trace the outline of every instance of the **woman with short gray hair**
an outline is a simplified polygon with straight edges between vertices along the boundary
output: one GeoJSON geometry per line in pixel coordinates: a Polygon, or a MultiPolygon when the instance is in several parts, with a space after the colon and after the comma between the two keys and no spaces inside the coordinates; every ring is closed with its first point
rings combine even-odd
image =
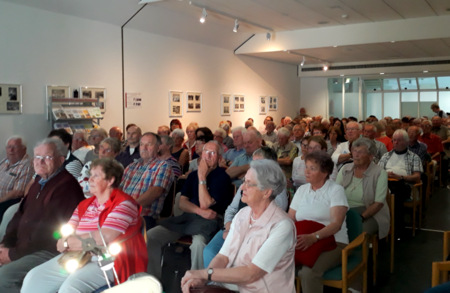
{"type": "Polygon", "coordinates": [[[220,251],[211,262],[208,269],[187,271],[181,282],[183,293],[189,292],[190,288],[204,285],[209,281],[213,281],[231,290],[243,292],[283,292],[294,293],[294,273],[295,229],[293,223],[284,211],[278,207],[273,200],[274,196],[282,191],[286,184],[285,176],[277,163],[271,160],[252,161],[242,186],[242,201],[248,205],[240,210],[233,220],[229,233],[220,251]]]}
{"type": "Polygon", "coordinates": [[[189,152],[187,149],[183,148],[183,145],[185,133],[182,129],[178,128],[179,129],[175,129],[171,134],[172,139],[173,137],[173,143],[171,149],[171,154],[178,162],[181,167],[183,173],[187,171],[189,167],[189,152]]]}
{"type": "Polygon", "coordinates": [[[336,182],[344,187],[350,208],[358,212],[361,216],[361,220],[363,224],[363,230],[369,234],[373,235],[377,233],[380,239],[386,237],[389,231],[390,219],[389,209],[386,202],[386,198],[388,183],[386,171],[373,162],[373,158],[377,151],[374,141],[367,138],[360,138],[353,142],[351,152],[352,152],[353,162],[345,165],[341,168],[337,177],[336,182]]]}

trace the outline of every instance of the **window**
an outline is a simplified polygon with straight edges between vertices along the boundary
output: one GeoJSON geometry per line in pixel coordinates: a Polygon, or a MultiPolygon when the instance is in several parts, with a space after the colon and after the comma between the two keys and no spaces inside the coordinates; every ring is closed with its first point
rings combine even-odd
{"type": "Polygon", "coordinates": [[[340,118],[344,117],[353,116],[364,119],[370,115],[374,115],[379,118],[387,116],[394,118],[399,118],[408,115],[416,117],[425,116],[431,117],[435,114],[430,109],[431,104],[437,102],[442,110],[446,112],[450,112],[450,76],[440,76],[436,77],[416,77],[373,79],[362,80],[361,84],[362,88],[360,95],[360,79],[356,77],[329,78],[328,82],[329,92],[329,115],[340,118]],[[360,97],[362,105],[362,113],[359,112],[360,97]]]}

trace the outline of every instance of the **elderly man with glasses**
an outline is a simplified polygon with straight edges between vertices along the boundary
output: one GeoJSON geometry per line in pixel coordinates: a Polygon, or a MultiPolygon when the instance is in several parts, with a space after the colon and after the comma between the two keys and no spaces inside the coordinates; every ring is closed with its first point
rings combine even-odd
{"type": "Polygon", "coordinates": [[[63,166],[67,150],[59,139],[47,138],[38,144],[34,149],[34,168],[36,176],[26,196],[22,201],[18,210],[8,225],[5,236],[0,244],[0,292],[19,292],[23,280],[28,271],[57,255],[55,231],[59,231],[60,226],[68,221],[77,205],[84,197],[81,188],[76,180],[63,166]]]}
{"type": "Polygon", "coordinates": [[[332,159],[335,164],[339,170],[344,164],[352,162],[351,145],[354,141],[360,137],[361,133],[361,128],[362,128],[360,124],[354,121],[347,123],[346,128],[346,137],[348,141],[340,144],[337,148],[332,155],[332,159]]]}

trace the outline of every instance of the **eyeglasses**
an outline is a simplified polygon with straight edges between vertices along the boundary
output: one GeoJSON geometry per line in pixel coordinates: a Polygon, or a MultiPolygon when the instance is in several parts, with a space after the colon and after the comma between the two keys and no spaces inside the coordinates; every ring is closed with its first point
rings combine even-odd
{"type": "Polygon", "coordinates": [[[108,148],[103,148],[105,147],[100,146],[100,150],[108,153],[112,152],[112,149],[108,148]]]}
{"type": "Polygon", "coordinates": [[[212,155],[213,156],[217,154],[217,152],[215,151],[207,150],[203,150],[203,152],[207,155],[212,155]]]}
{"type": "Polygon", "coordinates": [[[307,148],[308,148],[308,144],[303,144],[302,142],[301,146],[307,148]]]}
{"type": "Polygon", "coordinates": [[[34,160],[53,160],[54,157],[52,156],[48,156],[50,155],[44,156],[36,155],[35,157],[34,155],[34,160]]]}
{"type": "Polygon", "coordinates": [[[256,187],[259,185],[255,183],[250,183],[250,181],[246,180],[244,180],[242,184],[242,186],[247,186],[248,188],[252,187],[256,187]]]}

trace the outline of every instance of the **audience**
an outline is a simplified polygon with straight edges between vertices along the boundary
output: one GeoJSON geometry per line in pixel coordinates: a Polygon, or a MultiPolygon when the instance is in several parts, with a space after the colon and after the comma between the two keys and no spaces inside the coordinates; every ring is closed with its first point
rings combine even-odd
{"type": "MultiPolygon", "coordinates": [[[[431,159],[437,160],[443,170],[443,182],[446,186],[450,133],[446,125],[450,122],[436,103],[431,106],[436,114],[430,120],[426,117],[378,118],[373,115],[358,123],[355,117],[342,118],[316,116],[309,118],[305,111],[293,120],[288,116],[283,117],[277,131],[271,115],[264,119],[264,135],[257,131],[250,118],[242,125],[234,128],[230,137],[231,121],[221,121],[213,134],[208,127],[199,127],[197,123],[191,123],[186,127],[187,141],[180,120],[172,119],[169,126],[158,126],[158,135],[150,132],[143,133],[135,124],[126,125],[127,140],[123,140],[122,130],[116,126],[110,127],[108,139],[105,129],[97,128],[91,131],[88,145],[83,131],[77,131],[73,136],[61,129],[51,131],[48,138],[35,147],[34,168],[39,167],[32,180],[33,168],[27,154],[24,139],[18,136],[9,137],[6,144],[6,158],[0,162],[0,218],[5,214],[5,219],[0,228],[0,237],[6,235],[0,246],[0,292],[10,288],[17,293],[26,272],[56,255],[56,241],[43,238],[50,231],[39,222],[52,216],[46,205],[52,206],[70,192],[71,200],[60,206],[72,205],[71,212],[53,208],[55,214],[63,213],[66,221],[80,199],[79,185],[73,186],[67,177],[67,171],[78,177],[85,193],[89,197],[90,165],[93,158],[115,158],[126,167],[119,188],[142,206],[141,214],[146,222],[148,233],[147,252],[149,256],[147,271],[161,280],[161,253],[165,244],[186,235],[192,236],[191,255],[191,268],[182,280],[182,292],[188,292],[194,285],[204,285],[208,278],[231,290],[244,290],[274,277],[276,269],[270,272],[255,264],[252,272],[264,271],[264,275],[256,274],[258,278],[249,283],[238,278],[222,279],[223,261],[233,257],[224,272],[234,267],[247,268],[248,261],[261,259],[259,250],[265,239],[257,245],[250,241],[245,247],[234,241],[243,232],[240,221],[251,211],[253,217],[266,214],[260,206],[273,210],[272,199],[283,210],[287,209],[289,191],[295,193],[288,213],[292,220],[311,220],[322,223],[324,227],[311,234],[297,235],[297,240],[283,244],[277,259],[270,253],[270,263],[274,264],[288,256],[292,258],[291,248],[306,250],[319,239],[334,235],[338,248],[322,254],[312,267],[304,265],[299,271],[304,292],[321,292],[320,277],[326,269],[340,262],[340,251],[348,241],[345,231],[345,212],[348,206],[360,214],[364,231],[383,239],[388,234],[390,217],[386,199],[387,188],[395,195],[395,238],[404,239],[404,201],[410,198],[412,185],[422,181],[425,187],[428,177],[423,172],[425,164],[431,159]],[[286,181],[281,193],[266,189],[270,184],[258,170],[274,163],[259,164],[253,161],[262,159],[277,160],[278,170],[282,170],[286,181]],[[175,179],[181,194],[175,208],[183,213],[160,221],[159,215],[175,179]],[[241,251],[235,259],[233,249],[247,249],[254,246],[253,253],[240,260],[241,251]],[[28,227],[25,223],[29,216],[36,222],[28,227]],[[317,202],[313,194],[323,197],[321,203],[317,202]],[[28,240],[21,231],[32,234],[28,240]],[[332,182],[336,178],[343,189],[332,182]],[[43,235],[34,235],[35,231],[41,231],[43,235]],[[233,188],[238,189],[233,198],[233,188]],[[257,182],[249,186],[248,181],[257,182]]],[[[267,235],[270,245],[260,251],[273,251],[273,239],[267,235]]],[[[23,292],[33,292],[33,286],[29,281],[23,292]]],[[[26,280],[35,280],[39,274],[32,273],[26,280]]],[[[251,225],[245,236],[252,237],[251,225]]],[[[257,225],[258,217],[249,221],[257,225]]],[[[292,281],[290,275],[283,280],[292,281]]]]}
{"type": "Polygon", "coordinates": [[[46,138],[34,147],[34,168],[36,175],[26,196],[20,204],[19,208],[7,227],[6,233],[0,245],[0,292],[19,292],[25,275],[33,268],[43,263],[57,255],[55,231],[59,231],[60,226],[68,221],[79,202],[84,199],[83,193],[77,181],[67,170],[62,167],[64,163],[67,149],[60,139],[46,138]]]}

